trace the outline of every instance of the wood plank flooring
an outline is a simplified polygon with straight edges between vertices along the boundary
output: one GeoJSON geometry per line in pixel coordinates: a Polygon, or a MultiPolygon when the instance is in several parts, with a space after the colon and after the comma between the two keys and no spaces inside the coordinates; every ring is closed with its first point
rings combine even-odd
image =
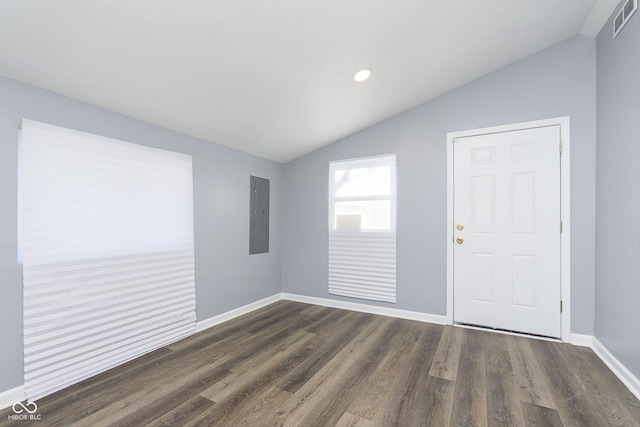
{"type": "Polygon", "coordinates": [[[590,349],[557,343],[454,327],[436,325],[285,301],[269,306],[192,336],[37,401],[39,421],[20,421],[7,419],[14,413],[11,407],[0,412],[0,426],[32,424],[44,426],[350,426],[640,426],[640,403],[608,369],[590,349]]]}

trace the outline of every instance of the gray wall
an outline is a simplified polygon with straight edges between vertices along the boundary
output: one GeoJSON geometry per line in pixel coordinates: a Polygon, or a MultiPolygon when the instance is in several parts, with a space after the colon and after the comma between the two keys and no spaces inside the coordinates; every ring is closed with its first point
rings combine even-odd
{"type": "Polygon", "coordinates": [[[193,155],[197,314],[199,321],[280,292],[281,288],[280,214],[282,165],[147,124],[39,89],[0,77],[0,210],[0,286],[2,290],[2,306],[0,310],[0,392],[23,385],[22,296],[21,268],[17,263],[17,154],[18,128],[23,118],[27,118],[131,142],[193,155]],[[249,175],[254,175],[271,179],[271,251],[267,254],[248,256],[249,232],[249,175]]]}
{"type": "Polygon", "coordinates": [[[594,325],[595,191],[596,47],[594,39],[577,36],[493,73],[429,102],[369,128],[285,165],[283,191],[283,291],[308,296],[358,302],[442,315],[446,313],[446,132],[563,116],[571,116],[572,302],[572,333],[592,334],[594,325]],[[330,295],[327,290],[327,207],[328,161],[397,152],[398,197],[397,236],[397,304],[367,302],[330,295]]]}
{"type": "Polygon", "coordinates": [[[614,41],[612,37],[612,20],[603,28],[597,39],[597,188],[595,336],[632,372],[640,378],[640,42],[640,13],[636,13],[614,41]]]}

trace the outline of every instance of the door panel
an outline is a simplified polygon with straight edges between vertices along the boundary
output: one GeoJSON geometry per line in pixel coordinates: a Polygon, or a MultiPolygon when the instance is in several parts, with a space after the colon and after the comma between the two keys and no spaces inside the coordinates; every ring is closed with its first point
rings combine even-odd
{"type": "Polygon", "coordinates": [[[558,125],[531,129],[460,138],[454,141],[454,272],[454,321],[548,336],[560,337],[560,129],[558,125]]]}
{"type": "Polygon", "coordinates": [[[472,262],[473,280],[473,300],[476,302],[493,302],[493,289],[495,288],[494,279],[494,270],[493,266],[494,262],[494,254],[486,254],[474,253],[472,262]]]}
{"type": "Polygon", "coordinates": [[[495,205],[495,176],[477,176],[472,178],[473,182],[473,197],[472,201],[473,229],[475,233],[484,233],[489,234],[493,233],[495,205]]]}

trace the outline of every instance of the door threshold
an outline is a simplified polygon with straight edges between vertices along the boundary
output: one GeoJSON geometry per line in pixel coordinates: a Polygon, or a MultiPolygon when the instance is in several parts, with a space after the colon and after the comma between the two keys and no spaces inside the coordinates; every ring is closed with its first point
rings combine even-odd
{"type": "Polygon", "coordinates": [[[541,335],[526,333],[515,331],[490,327],[456,322],[454,322],[452,326],[468,329],[470,329],[496,333],[501,334],[541,340],[562,343],[562,340],[558,338],[541,335]]]}

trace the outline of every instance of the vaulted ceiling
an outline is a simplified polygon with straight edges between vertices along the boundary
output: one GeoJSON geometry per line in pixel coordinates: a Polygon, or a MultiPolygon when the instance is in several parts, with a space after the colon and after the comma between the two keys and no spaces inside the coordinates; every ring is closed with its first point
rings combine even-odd
{"type": "Polygon", "coordinates": [[[619,1],[613,0],[208,0],[1,0],[0,5],[0,75],[61,94],[141,120],[279,162],[288,161],[429,100],[484,75],[577,34],[595,37],[619,1]],[[370,79],[359,84],[352,80],[353,73],[366,66],[374,71],[370,79]]]}

